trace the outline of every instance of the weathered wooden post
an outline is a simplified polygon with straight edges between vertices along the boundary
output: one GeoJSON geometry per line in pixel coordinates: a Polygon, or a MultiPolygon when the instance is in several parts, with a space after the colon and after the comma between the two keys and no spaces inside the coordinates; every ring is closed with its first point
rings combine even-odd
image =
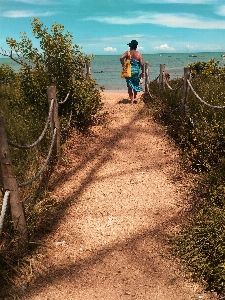
{"type": "Polygon", "coordinates": [[[184,77],[183,86],[182,97],[181,114],[183,117],[185,114],[185,108],[187,99],[188,91],[188,83],[187,81],[190,77],[190,68],[186,67],[184,69],[184,77]]]}
{"type": "Polygon", "coordinates": [[[53,106],[53,110],[52,115],[50,119],[50,121],[52,133],[53,134],[55,127],[57,130],[56,134],[55,149],[55,153],[58,158],[60,157],[60,127],[58,113],[58,103],[56,97],[56,86],[49,86],[47,89],[48,98],[49,106],[49,110],[50,108],[52,98],[54,102],[53,106]]]}
{"type": "Polygon", "coordinates": [[[4,119],[2,115],[0,115],[0,168],[1,178],[3,182],[3,187],[4,191],[10,191],[10,201],[11,215],[13,226],[15,230],[19,235],[20,240],[25,243],[28,237],[27,228],[22,202],[21,203],[18,187],[13,168],[10,156],[7,138],[4,126],[4,119]]]}
{"type": "Polygon", "coordinates": [[[149,91],[150,77],[149,79],[150,70],[150,66],[148,61],[146,61],[145,64],[145,92],[148,91],[149,91]]]}
{"type": "Polygon", "coordinates": [[[91,77],[91,62],[86,62],[86,75],[87,77],[91,77]]]}
{"type": "Polygon", "coordinates": [[[160,68],[159,83],[159,88],[161,92],[164,88],[164,81],[165,67],[167,65],[163,64],[160,64],[160,68]]]}

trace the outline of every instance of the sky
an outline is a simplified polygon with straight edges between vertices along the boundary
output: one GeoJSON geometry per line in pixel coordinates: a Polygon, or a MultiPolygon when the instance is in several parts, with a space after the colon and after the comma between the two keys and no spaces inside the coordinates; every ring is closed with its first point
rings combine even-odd
{"type": "Polygon", "coordinates": [[[225,0],[0,0],[0,47],[7,51],[6,37],[8,37],[20,40],[20,32],[25,32],[33,41],[36,48],[38,42],[32,35],[31,24],[30,22],[33,17],[39,18],[44,25],[50,28],[53,23],[60,24],[64,26],[66,32],[71,32],[73,36],[73,42],[79,45],[85,53],[97,55],[122,55],[128,48],[127,44],[134,39],[138,41],[138,50],[144,54],[163,53],[172,53],[225,52],[225,0]]]}

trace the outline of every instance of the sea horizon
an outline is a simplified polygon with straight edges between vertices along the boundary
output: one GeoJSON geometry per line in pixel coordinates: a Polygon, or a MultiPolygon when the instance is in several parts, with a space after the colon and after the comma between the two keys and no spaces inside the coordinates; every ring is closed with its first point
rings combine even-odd
{"type": "MultiPolygon", "coordinates": [[[[195,51],[191,52],[164,52],[148,53],[144,53],[140,51],[138,52],[140,52],[144,55],[154,55],[167,54],[165,55],[170,54],[168,55],[175,54],[189,54],[206,53],[225,53],[225,49],[224,51],[205,51],[193,52],[195,51]]],[[[106,56],[104,55],[108,56],[113,55],[117,56],[118,55],[120,56],[124,53],[118,54],[110,53],[112,54],[92,54],[95,56],[106,56]]]]}
{"type": "MultiPolygon", "coordinates": [[[[204,61],[206,62],[213,58],[220,61],[220,66],[224,66],[225,62],[222,57],[224,53],[221,51],[211,52],[213,51],[204,52],[200,51],[200,52],[167,53],[142,54],[143,56],[144,62],[148,62],[150,67],[149,78],[151,82],[156,78],[157,78],[160,72],[160,64],[165,64],[165,69],[170,75],[172,79],[183,77],[184,72],[184,68],[189,64],[193,64],[197,61],[204,61]]],[[[91,74],[92,78],[96,80],[97,87],[102,87],[103,85],[105,90],[126,90],[126,83],[125,79],[120,79],[121,66],[119,58],[122,54],[102,54],[100,55],[95,55],[91,62],[91,74]]],[[[20,70],[20,65],[7,57],[2,57],[4,58],[0,58],[0,65],[4,64],[8,64],[16,71],[20,70]]]]}

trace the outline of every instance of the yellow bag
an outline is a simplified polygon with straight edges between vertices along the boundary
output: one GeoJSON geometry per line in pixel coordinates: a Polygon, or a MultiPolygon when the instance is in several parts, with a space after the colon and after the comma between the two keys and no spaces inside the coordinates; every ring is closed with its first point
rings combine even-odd
{"type": "Polygon", "coordinates": [[[130,56],[130,52],[128,52],[128,58],[126,59],[122,68],[121,74],[121,78],[127,78],[131,77],[131,71],[130,56]]]}

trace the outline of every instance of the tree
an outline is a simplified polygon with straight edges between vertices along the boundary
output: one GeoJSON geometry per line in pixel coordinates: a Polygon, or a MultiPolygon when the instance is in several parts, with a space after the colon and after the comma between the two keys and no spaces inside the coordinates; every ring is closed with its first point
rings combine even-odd
{"type": "Polygon", "coordinates": [[[22,41],[18,42],[12,38],[7,38],[7,43],[13,53],[17,56],[16,60],[22,65],[21,72],[21,86],[25,96],[29,104],[42,106],[44,110],[47,104],[46,99],[46,87],[54,84],[57,88],[57,97],[60,102],[65,98],[68,92],[70,92],[70,97],[66,103],[60,111],[61,115],[70,112],[72,107],[73,113],[72,113],[74,124],[79,127],[88,126],[92,119],[93,114],[95,114],[101,106],[101,99],[99,90],[97,89],[95,80],[87,77],[84,71],[85,64],[91,61],[92,57],[88,56],[82,52],[80,47],[72,42],[73,35],[67,31],[65,34],[63,25],[54,23],[49,31],[37,18],[32,18],[31,23],[33,36],[40,41],[40,50],[33,46],[31,39],[27,37],[26,33],[20,33],[22,41]]]}

